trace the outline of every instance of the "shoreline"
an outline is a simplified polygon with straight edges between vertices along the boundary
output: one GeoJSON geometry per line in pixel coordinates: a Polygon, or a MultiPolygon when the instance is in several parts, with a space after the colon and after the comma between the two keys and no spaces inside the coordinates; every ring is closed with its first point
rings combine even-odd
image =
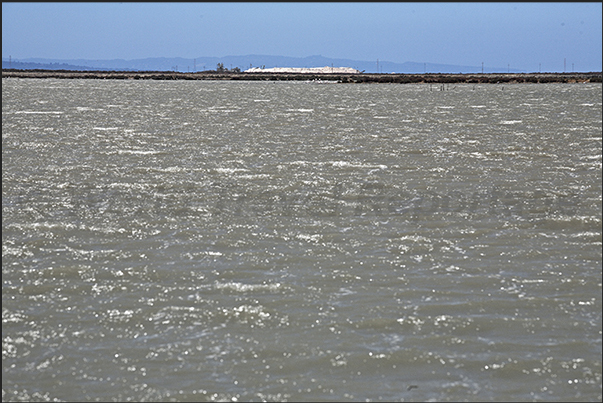
{"type": "Polygon", "coordinates": [[[602,72],[572,73],[491,73],[445,74],[435,73],[413,74],[343,73],[304,73],[256,72],[242,73],[209,71],[190,73],[158,71],[154,72],[138,71],[80,71],[58,70],[30,70],[2,69],[2,78],[36,78],[41,79],[48,78],[71,79],[124,79],[179,80],[227,80],[250,81],[334,81],[340,83],[392,83],[463,84],[532,83],[602,83],[602,72]]]}

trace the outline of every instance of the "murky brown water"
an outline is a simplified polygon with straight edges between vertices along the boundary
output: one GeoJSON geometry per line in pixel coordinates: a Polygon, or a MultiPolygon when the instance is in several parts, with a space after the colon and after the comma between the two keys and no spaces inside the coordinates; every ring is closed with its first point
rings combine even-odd
{"type": "Polygon", "coordinates": [[[602,86],[598,84],[457,85],[445,88],[426,85],[360,85],[277,82],[146,81],[2,79],[3,400],[134,400],[323,401],[601,400],[601,204],[602,86]]]}

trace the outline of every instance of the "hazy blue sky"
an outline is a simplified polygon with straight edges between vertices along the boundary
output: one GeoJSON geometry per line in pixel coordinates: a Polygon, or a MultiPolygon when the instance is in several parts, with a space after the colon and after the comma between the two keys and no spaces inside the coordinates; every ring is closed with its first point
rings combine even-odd
{"type": "Polygon", "coordinates": [[[2,57],[15,59],[38,58],[69,59],[135,59],[151,57],[196,57],[258,54],[303,57],[314,55],[359,60],[383,60],[402,63],[408,61],[479,66],[483,62],[488,66],[516,68],[529,71],[559,71],[563,71],[565,58],[568,72],[574,64],[575,71],[602,71],[602,6],[601,2],[541,3],[211,3],[7,3],[2,2],[2,57]]]}

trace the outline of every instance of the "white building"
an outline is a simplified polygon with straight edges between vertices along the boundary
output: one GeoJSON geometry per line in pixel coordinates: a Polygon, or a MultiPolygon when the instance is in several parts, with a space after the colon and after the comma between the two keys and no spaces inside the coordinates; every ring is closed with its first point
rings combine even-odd
{"type": "Polygon", "coordinates": [[[328,73],[351,74],[356,74],[361,72],[357,70],[349,67],[332,67],[326,66],[324,67],[307,68],[285,67],[279,67],[264,69],[255,67],[244,71],[247,73],[328,73]]]}

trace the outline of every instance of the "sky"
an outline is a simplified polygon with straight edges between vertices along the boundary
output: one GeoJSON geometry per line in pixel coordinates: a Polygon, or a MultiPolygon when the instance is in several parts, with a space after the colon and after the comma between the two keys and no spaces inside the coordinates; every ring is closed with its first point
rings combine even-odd
{"type": "Polygon", "coordinates": [[[239,56],[253,54],[299,57],[318,55],[326,57],[368,61],[415,62],[477,66],[509,67],[530,72],[595,71],[602,71],[602,2],[475,3],[337,2],[332,3],[312,2],[260,3],[255,2],[215,3],[200,2],[130,3],[54,3],[2,2],[2,59],[24,60],[30,58],[65,59],[140,59],[154,57],[181,57],[185,58],[239,56]]]}

